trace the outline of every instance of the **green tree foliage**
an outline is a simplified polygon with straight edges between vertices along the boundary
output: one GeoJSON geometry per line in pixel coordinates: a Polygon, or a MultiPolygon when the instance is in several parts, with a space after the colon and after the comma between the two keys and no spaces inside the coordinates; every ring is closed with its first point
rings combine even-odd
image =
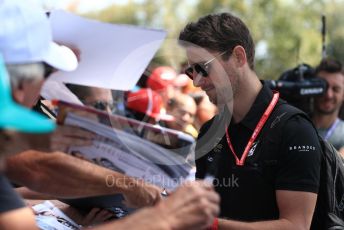
{"type": "Polygon", "coordinates": [[[327,32],[328,30],[328,37],[327,35],[328,43],[328,55],[331,56],[335,57],[339,59],[343,62],[344,62],[344,45],[343,47],[344,39],[344,19],[343,15],[344,9],[344,2],[343,0],[339,0],[337,1],[330,1],[330,3],[332,3],[327,5],[327,14],[331,17],[327,17],[328,25],[327,32]]]}
{"type": "Polygon", "coordinates": [[[301,63],[315,65],[321,60],[321,15],[325,14],[327,18],[327,33],[328,54],[344,61],[344,48],[341,44],[344,40],[344,19],[341,15],[344,10],[344,0],[211,0],[192,0],[188,1],[176,0],[149,0],[135,1],[131,0],[124,4],[115,4],[101,11],[88,14],[87,16],[108,22],[138,25],[147,27],[164,29],[168,31],[168,38],[162,47],[154,60],[155,64],[167,64],[176,67],[185,60],[183,54],[173,42],[178,36],[180,30],[190,21],[194,21],[205,14],[228,11],[238,16],[247,24],[250,29],[257,47],[256,58],[256,71],[261,78],[268,79],[277,79],[282,72],[301,63]]]}

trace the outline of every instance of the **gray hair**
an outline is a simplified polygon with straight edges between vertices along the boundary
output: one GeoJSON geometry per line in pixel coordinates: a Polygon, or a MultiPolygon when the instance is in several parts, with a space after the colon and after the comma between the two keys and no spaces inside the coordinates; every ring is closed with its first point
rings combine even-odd
{"type": "Polygon", "coordinates": [[[22,81],[27,81],[27,80],[31,81],[35,81],[42,80],[44,77],[44,67],[43,63],[30,63],[26,64],[7,64],[6,67],[8,71],[10,78],[12,88],[17,88],[22,81]]]}

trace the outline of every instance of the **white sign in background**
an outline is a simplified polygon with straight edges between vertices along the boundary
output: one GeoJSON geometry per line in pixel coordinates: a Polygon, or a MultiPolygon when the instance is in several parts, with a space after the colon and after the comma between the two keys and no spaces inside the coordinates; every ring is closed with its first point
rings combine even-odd
{"type": "Polygon", "coordinates": [[[68,72],[58,71],[51,76],[52,80],[75,84],[120,90],[131,90],[135,85],[164,40],[167,32],[160,30],[147,29],[140,27],[125,25],[120,25],[100,22],[95,20],[88,19],[60,10],[51,12],[50,17],[54,41],[69,46],[73,46],[80,50],[80,55],[81,59],[78,67],[74,72],[68,72]]]}

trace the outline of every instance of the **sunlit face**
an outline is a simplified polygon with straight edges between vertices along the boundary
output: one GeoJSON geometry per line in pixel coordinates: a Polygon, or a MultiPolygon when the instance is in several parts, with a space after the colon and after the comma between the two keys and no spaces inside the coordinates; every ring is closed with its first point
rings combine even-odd
{"type": "Polygon", "coordinates": [[[315,108],[319,113],[324,114],[329,114],[338,113],[343,101],[344,95],[344,78],[343,74],[339,73],[330,73],[322,71],[323,72],[319,72],[318,77],[323,79],[327,81],[328,85],[328,88],[325,94],[315,100],[315,108]]]}
{"type": "Polygon", "coordinates": [[[207,67],[208,77],[202,77],[201,74],[197,74],[194,70],[193,77],[193,82],[194,86],[199,87],[207,94],[211,102],[217,105],[225,104],[233,100],[233,92],[235,92],[235,88],[232,87],[236,85],[235,69],[231,61],[231,57],[224,62],[221,57],[218,57],[222,54],[218,52],[209,52],[204,49],[196,47],[191,46],[186,48],[186,53],[188,60],[190,66],[196,63],[205,63],[215,57],[216,57],[207,67]]]}
{"type": "Polygon", "coordinates": [[[186,127],[194,122],[194,120],[196,113],[197,109],[196,104],[192,98],[190,97],[184,97],[180,99],[183,101],[178,101],[176,106],[175,104],[171,110],[168,110],[168,113],[174,116],[175,120],[170,122],[168,122],[170,128],[178,130],[185,131],[186,127]]]}
{"type": "Polygon", "coordinates": [[[10,76],[14,77],[12,84],[12,94],[13,98],[17,103],[22,105],[28,108],[32,108],[36,104],[40,97],[40,93],[42,86],[44,82],[45,70],[42,63],[35,63],[31,64],[19,64],[7,65],[10,76]]]}
{"type": "Polygon", "coordinates": [[[197,110],[196,115],[199,123],[202,124],[211,119],[216,113],[216,106],[209,101],[207,97],[204,97],[197,107],[197,110]]]}
{"type": "Polygon", "coordinates": [[[44,80],[36,80],[38,81],[34,81],[27,85],[28,86],[24,88],[25,97],[23,103],[23,105],[29,108],[31,108],[36,104],[40,97],[40,93],[44,80]]]}
{"type": "Polygon", "coordinates": [[[20,104],[28,108],[31,108],[36,104],[40,97],[40,92],[44,81],[43,79],[41,80],[23,80],[20,85],[20,87],[14,88],[12,90],[12,94],[15,101],[20,104]]]}

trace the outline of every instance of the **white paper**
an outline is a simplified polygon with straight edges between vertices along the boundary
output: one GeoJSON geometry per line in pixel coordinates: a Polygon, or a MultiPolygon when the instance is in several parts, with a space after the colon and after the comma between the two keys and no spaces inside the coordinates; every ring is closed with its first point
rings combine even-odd
{"type": "Polygon", "coordinates": [[[67,216],[58,208],[52,203],[50,201],[46,201],[44,202],[36,205],[31,208],[34,210],[35,215],[36,223],[39,228],[39,229],[46,230],[76,230],[81,229],[81,226],[80,226],[67,216]]]}
{"type": "Polygon", "coordinates": [[[80,105],[84,104],[79,100],[77,96],[70,91],[62,82],[54,81],[56,80],[52,80],[48,79],[50,80],[45,81],[41,90],[41,96],[48,100],[52,100],[57,99],[55,100],[60,100],[80,105]]]}
{"type": "Polygon", "coordinates": [[[183,163],[179,157],[170,151],[134,135],[118,130],[109,127],[87,118],[82,117],[69,111],[65,120],[65,124],[76,126],[92,131],[99,135],[93,142],[93,145],[84,147],[73,146],[68,149],[68,153],[75,155],[81,155],[85,158],[90,160],[95,163],[130,176],[142,179],[148,182],[170,190],[174,190],[184,181],[190,178],[189,175],[191,168],[184,159],[183,163]],[[108,163],[106,165],[102,165],[101,158],[108,163]],[[164,170],[156,164],[163,165],[164,170]]]}
{"type": "Polygon", "coordinates": [[[160,30],[144,29],[144,28],[126,25],[116,25],[83,18],[61,10],[57,10],[50,13],[50,19],[52,26],[54,40],[59,43],[76,47],[81,51],[81,59],[77,70],[70,72],[59,71],[50,77],[54,80],[81,85],[120,90],[129,90],[133,88],[165,38],[167,32],[160,30]]]}

